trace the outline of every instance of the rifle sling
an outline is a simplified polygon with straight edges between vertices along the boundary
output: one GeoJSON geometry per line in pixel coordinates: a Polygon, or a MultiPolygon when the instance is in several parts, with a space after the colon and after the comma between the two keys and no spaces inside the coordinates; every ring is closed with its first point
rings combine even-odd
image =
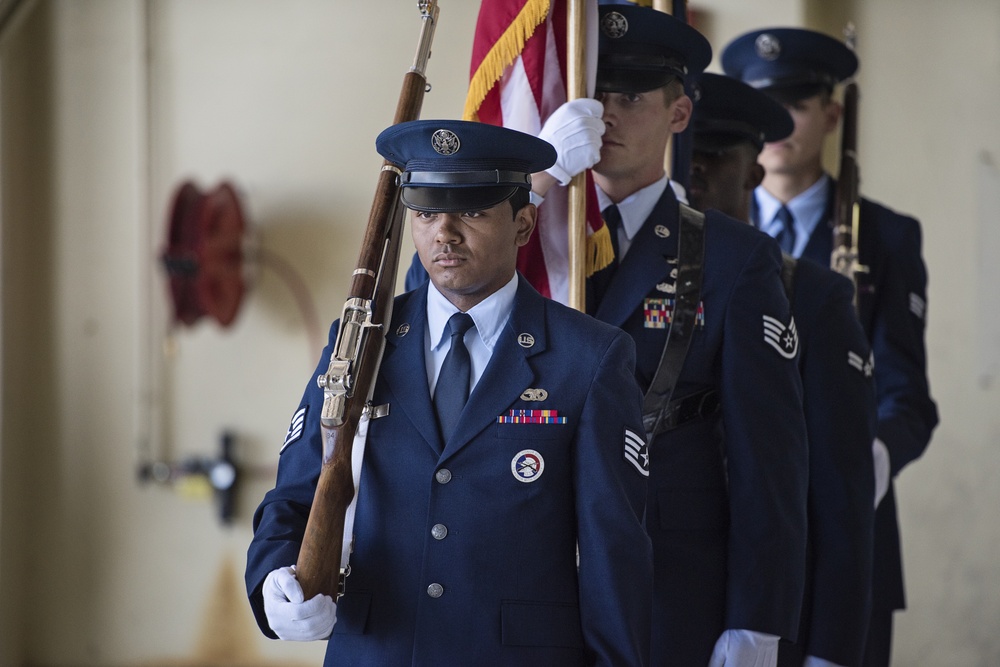
{"type": "Polygon", "coordinates": [[[679,204],[678,270],[675,282],[676,291],[670,326],[658,366],[643,401],[643,421],[648,440],[681,424],[679,417],[686,416],[684,422],[701,415],[709,393],[714,400],[714,391],[706,391],[672,402],[671,398],[689,349],[696,321],[703,277],[704,247],[704,214],[684,204],[679,204]],[[696,405],[698,409],[692,414],[690,407],[696,405]]]}

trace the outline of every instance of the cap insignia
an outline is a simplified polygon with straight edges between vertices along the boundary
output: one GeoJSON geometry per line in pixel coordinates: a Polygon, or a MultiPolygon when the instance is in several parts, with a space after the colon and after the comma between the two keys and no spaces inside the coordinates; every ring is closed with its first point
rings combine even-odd
{"type": "Polygon", "coordinates": [[[460,143],[459,139],[455,133],[446,129],[439,129],[432,134],[431,141],[432,147],[438,154],[447,156],[457,153],[460,148],[460,143]]]}
{"type": "Polygon", "coordinates": [[[628,31],[628,21],[624,16],[617,12],[612,11],[607,13],[602,19],[601,24],[602,31],[608,38],[617,39],[623,37],[628,31]]]}
{"type": "Polygon", "coordinates": [[[755,49],[758,56],[765,60],[771,61],[775,60],[780,56],[781,50],[781,46],[779,41],[774,35],[767,33],[762,33],[755,39],[755,49]]]}

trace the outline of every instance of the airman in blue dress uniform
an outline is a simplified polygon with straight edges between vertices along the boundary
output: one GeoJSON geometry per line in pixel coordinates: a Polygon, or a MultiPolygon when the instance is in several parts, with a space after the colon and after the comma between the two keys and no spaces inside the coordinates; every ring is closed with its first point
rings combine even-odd
{"type": "MultiPolygon", "coordinates": [[[[803,400],[809,444],[809,542],[805,599],[797,641],[779,644],[779,665],[790,667],[854,666],[860,664],[870,614],[874,505],[874,482],[871,446],[877,419],[872,357],[869,343],[854,312],[852,281],[808,259],[795,260],[785,255],[785,280],[800,340],[799,364],[803,385],[803,400]]],[[[693,206],[702,211],[713,207],[738,219],[749,221],[750,201],[765,172],[756,159],[764,144],[788,137],[795,125],[783,106],[765,94],[731,77],[706,73],[699,78],[693,123],[693,153],[689,195],[693,206]]]]}
{"type": "MultiPolygon", "coordinates": [[[[796,638],[805,578],[807,450],[797,359],[799,347],[795,325],[781,281],[782,258],[777,243],[753,227],[711,210],[703,222],[704,259],[700,274],[701,288],[688,350],[673,388],[671,405],[678,406],[670,429],[656,435],[650,444],[650,486],[645,523],[655,549],[652,663],[656,665],[775,665],[779,637],[796,638]]],[[[637,342],[637,380],[645,392],[653,381],[674,323],[681,248],[681,208],[662,166],[669,137],[686,129],[693,106],[682,83],[699,73],[711,60],[711,47],[698,31],[667,14],[639,6],[600,5],[600,27],[596,98],[603,124],[594,134],[600,160],[593,167],[599,198],[616,250],[616,261],[587,280],[587,308],[597,319],[622,328],[637,342]]],[[[578,130],[590,129],[589,110],[584,110],[578,130]]],[[[546,178],[536,178],[536,194],[545,195],[546,178]]]]}
{"type": "MultiPolygon", "coordinates": [[[[649,467],[640,411],[641,395],[634,377],[634,343],[624,332],[538,295],[515,271],[517,248],[526,242],[534,226],[536,208],[528,202],[531,174],[549,167],[556,157],[551,146],[540,139],[499,127],[459,121],[426,120],[392,126],[376,139],[379,153],[401,168],[402,200],[410,209],[413,239],[430,281],[396,299],[372,404],[388,407],[368,422],[353,528],[353,548],[344,594],[335,604],[327,595],[304,600],[293,571],[321,463],[319,415],[323,397],[313,378],[308,382],[280,456],[277,482],[256,511],[246,574],[247,590],[259,625],[267,636],[301,640],[328,639],[326,665],[648,665],[653,550],[642,525],[649,467]],[[469,384],[467,403],[452,410],[455,386],[469,384]]],[[[314,376],[325,371],[338,328],[336,322],[314,376]]]]}
{"type": "MultiPolygon", "coordinates": [[[[892,479],[909,463],[921,456],[939,419],[929,391],[925,344],[927,271],[921,255],[921,231],[918,221],[862,197],[858,240],[860,263],[869,269],[858,283],[859,318],[874,351],[879,420],[873,450],[875,464],[876,496],[873,607],[864,665],[889,665],[893,611],[905,607],[900,541],[892,479]]],[[[725,73],[767,93],[785,105],[795,121],[795,129],[789,139],[766,145],[759,158],[767,171],[763,182],[756,190],[751,213],[754,224],[771,235],[787,240],[791,254],[829,265],[832,249],[831,221],[836,183],[822,168],[823,139],[837,127],[842,107],[831,97],[834,86],[854,74],[859,63],[847,45],[828,35],[799,28],[770,28],[745,33],[727,46],[721,60],[725,73]]]]}

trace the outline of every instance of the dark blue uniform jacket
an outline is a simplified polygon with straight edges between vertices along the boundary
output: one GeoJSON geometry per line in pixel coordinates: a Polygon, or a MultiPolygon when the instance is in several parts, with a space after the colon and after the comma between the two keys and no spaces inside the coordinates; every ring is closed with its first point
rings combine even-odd
{"type": "MultiPolygon", "coordinates": [[[[675,399],[708,389],[717,391],[722,411],[658,436],[652,444],[646,527],[653,541],[655,566],[653,665],[707,665],[716,640],[725,628],[745,629],[796,638],[804,585],[808,459],[794,327],[780,277],[782,259],[776,242],[750,226],[711,210],[706,217],[702,310],[674,395],[675,399]]],[[[667,337],[678,236],[678,203],[668,187],[610,280],[599,271],[588,283],[588,310],[602,321],[621,327],[635,340],[637,351],[636,376],[643,391],[650,385],[667,337]]]]}
{"type": "MultiPolygon", "coordinates": [[[[938,422],[937,408],[929,393],[925,340],[927,296],[927,271],[921,255],[921,231],[918,221],[863,198],[860,216],[860,262],[870,270],[861,280],[859,318],[874,351],[878,417],[877,434],[889,450],[892,475],[896,475],[908,464],[922,455],[938,422]]],[[[894,491],[891,487],[877,509],[875,523],[874,605],[878,609],[900,609],[905,607],[901,552],[894,491]]],[[[829,266],[832,243],[831,230],[820,224],[811,236],[803,256],[829,266]]],[[[835,184],[831,183],[828,199],[831,212],[835,184]]]]}
{"type": "MultiPolygon", "coordinates": [[[[357,503],[351,570],[327,652],[326,665],[646,665],[650,637],[652,551],[641,522],[646,495],[646,452],[629,433],[641,434],[640,397],[634,378],[634,343],[620,331],[540,296],[522,279],[509,320],[450,440],[442,443],[429,395],[424,357],[427,286],[396,298],[373,404],[389,404],[389,415],[370,421],[357,503]],[[512,423],[519,410],[543,410],[562,423],[512,423]],[[527,461],[535,474],[524,475],[527,461]]],[[[318,418],[323,396],[314,375],[325,372],[338,327],[334,323],[327,347],[299,405],[306,409],[304,434],[282,450],[276,487],[266,495],[254,517],[254,538],[249,550],[246,579],[252,606],[262,630],[273,637],[263,610],[260,587],[270,570],[295,563],[320,466],[321,447],[318,418]]]]}
{"type": "Polygon", "coordinates": [[[809,481],[808,504],[809,536],[806,588],[799,639],[794,648],[782,644],[780,664],[801,666],[804,655],[813,655],[840,665],[859,665],[867,632],[871,601],[874,478],[871,443],[874,438],[877,418],[871,347],[854,313],[852,281],[805,258],[796,263],[791,301],[800,339],[800,364],[803,386],[803,399],[809,445],[809,481]]]}

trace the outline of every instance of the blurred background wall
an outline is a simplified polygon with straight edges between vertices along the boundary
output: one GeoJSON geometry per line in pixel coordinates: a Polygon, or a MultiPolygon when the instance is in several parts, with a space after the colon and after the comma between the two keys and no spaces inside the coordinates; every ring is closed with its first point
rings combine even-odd
{"type": "MultiPolygon", "coordinates": [[[[315,340],[340,313],[380,163],[373,138],[391,122],[403,75],[412,62],[420,21],[415,1],[245,0],[0,0],[0,393],[0,665],[320,665],[324,645],[272,642],[257,632],[241,584],[252,511],[273,481],[278,449],[320,352],[315,340]],[[255,238],[253,281],[235,322],[227,329],[206,318],[191,327],[172,328],[166,281],[157,258],[164,245],[171,198],[186,179],[206,190],[227,179],[235,185],[255,238]],[[219,505],[200,478],[140,481],[139,470],[150,463],[216,460],[227,432],[239,473],[232,522],[222,522],[219,505]],[[317,326],[299,304],[305,294],[315,307],[317,326]]],[[[838,35],[849,20],[857,26],[861,71],[860,162],[864,193],[921,219],[930,278],[928,339],[931,383],[943,420],[928,451],[897,480],[910,610],[897,616],[895,665],[1000,665],[1000,577],[995,556],[1000,534],[998,374],[1000,370],[1000,310],[997,295],[1000,223],[1000,5],[994,0],[876,0],[830,3],[819,0],[700,0],[691,5],[718,53],[734,35],[765,25],[802,25],[838,35]]],[[[442,0],[423,118],[461,116],[478,2],[442,0]]],[[[405,239],[404,266],[413,249],[405,239]]]]}

